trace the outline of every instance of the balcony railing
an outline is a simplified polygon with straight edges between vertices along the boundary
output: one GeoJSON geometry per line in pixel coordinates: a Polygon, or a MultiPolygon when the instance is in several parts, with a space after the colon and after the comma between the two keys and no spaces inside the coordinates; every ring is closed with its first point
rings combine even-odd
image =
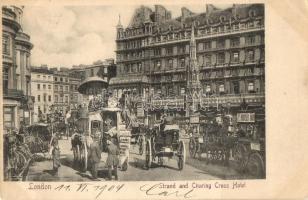
{"type": "MultiPolygon", "coordinates": [[[[215,96],[203,97],[196,99],[196,101],[201,103],[201,106],[211,106],[215,107],[219,105],[221,105],[240,106],[240,105],[243,101],[245,98],[245,102],[249,105],[264,105],[265,101],[265,94],[263,93],[253,94],[247,93],[249,94],[234,95],[236,94],[226,94],[222,96],[215,96]]],[[[150,103],[152,107],[152,108],[156,109],[169,108],[184,108],[184,103],[185,101],[183,97],[177,97],[173,98],[165,98],[152,100],[150,103]]]]}
{"type": "Polygon", "coordinates": [[[23,97],[24,95],[22,90],[12,89],[4,89],[3,94],[4,94],[4,98],[10,98],[19,99],[23,97]]]}

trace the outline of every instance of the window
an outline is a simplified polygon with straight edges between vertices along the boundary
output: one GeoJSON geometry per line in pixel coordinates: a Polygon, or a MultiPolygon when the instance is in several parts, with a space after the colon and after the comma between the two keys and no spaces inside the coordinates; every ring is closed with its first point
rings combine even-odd
{"type": "Polygon", "coordinates": [[[60,81],[61,82],[63,82],[63,78],[61,76],[60,81]]]}
{"type": "Polygon", "coordinates": [[[210,93],[211,91],[211,86],[210,85],[206,85],[205,91],[207,92],[205,93],[210,93]]]}
{"type": "Polygon", "coordinates": [[[46,85],[44,83],[43,85],[43,89],[46,89],[46,85]]]}
{"type": "Polygon", "coordinates": [[[245,40],[245,42],[247,45],[251,45],[255,43],[255,37],[252,35],[248,36],[247,36],[245,40]]]}
{"type": "Polygon", "coordinates": [[[107,67],[104,67],[104,73],[107,74],[107,67]]]}
{"type": "Polygon", "coordinates": [[[142,68],[142,64],[140,63],[138,63],[138,72],[141,72],[142,68]]]}
{"type": "Polygon", "coordinates": [[[57,103],[58,101],[58,95],[55,95],[54,101],[57,103]]]}
{"type": "Polygon", "coordinates": [[[69,90],[69,86],[65,86],[65,91],[67,92],[69,90]]]}
{"type": "Polygon", "coordinates": [[[4,128],[8,128],[10,129],[15,127],[15,122],[14,118],[15,120],[14,113],[14,107],[4,107],[3,114],[3,122],[4,128]]]}
{"type": "Polygon", "coordinates": [[[225,46],[225,40],[218,40],[217,43],[217,48],[224,48],[225,46]]]}
{"type": "Polygon", "coordinates": [[[181,58],[180,61],[180,67],[183,68],[185,67],[185,58],[181,58]]]}
{"type": "Polygon", "coordinates": [[[68,96],[65,96],[65,103],[68,103],[68,96]]]}
{"type": "Polygon", "coordinates": [[[40,90],[40,84],[37,84],[37,89],[40,90]]]}
{"type": "Polygon", "coordinates": [[[46,79],[46,77],[47,76],[43,75],[43,79],[46,79]]]}
{"type": "Polygon", "coordinates": [[[170,59],[168,61],[168,68],[171,69],[172,69],[173,65],[173,61],[174,60],[170,59]]]}
{"type": "Polygon", "coordinates": [[[51,102],[51,95],[48,96],[48,101],[51,102]]]}
{"type": "Polygon", "coordinates": [[[172,55],[173,51],[172,52],[172,47],[170,47],[166,49],[166,54],[168,55],[172,55]]]}
{"type": "Polygon", "coordinates": [[[239,24],[234,24],[233,27],[234,30],[238,30],[239,28],[239,24]]]}
{"type": "Polygon", "coordinates": [[[54,77],[54,81],[57,81],[59,79],[56,77],[54,77]]]}
{"type": "Polygon", "coordinates": [[[211,56],[209,55],[205,55],[204,59],[205,65],[206,67],[211,65],[211,56]]]}
{"type": "Polygon", "coordinates": [[[2,39],[2,43],[3,53],[9,55],[10,55],[10,37],[7,35],[3,35],[2,39]]]}
{"type": "Polygon", "coordinates": [[[3,67],[3,90],[5,93],[8,89],[8,80],[9,74],[8,76],[9,72],[9,69],[7,67],[3,67]]]}
{"type": "Polygon", "coordinates": [[[240,82],[236,81],[234,82],[233,83],[233,90],[234,94],[239,94],[239,83],[240,82]]]}
{"type": "Polygon", "coordinates": [[[225,57],[224,53],[218,53],[217,59],[217,63],[219,64],[223,64],[225,61],[225,57]]]}
{"type": "Polygon", "coordinates": [[[44,94],[43,97],[43,101],[46,102],[46,94],[44,94]]]}
{"type": "Polygon", "coordinates": [[[65,82],[68,82],[68,78],[65,78],[65,82]]]}
{"type": "Polygon", "coordinates": [[[234,37],[236,38],[231,38],[230,42],[230,46],[233,47],[238,47],[240,44],[240,38],[238,37],[234,37]]]}
{"type": "Polygon", "coordinates": [[[59,90],[58,89],[58,85],[55,85],[54,88],[55,91],[59,90]]]}
{"type": "Polygon", "coordinates": [[[63,86],[60,86],[60,91],[63,91],[63,86]]]}
{"type": "Polygon", "coordinates": [[[156,61],[155,66],[155,67],[158,71],[159,69],[160,71],[161,63],[160,61],[156,61]]]}
{"type": "Polygon", "coordinates": [[[220,84],[219,87],[219,91],[220,93],[224,93],[225,91],[224,84],[220,84]]]}
{"type": "Polygon", "coordinates": [[[248,92],[254,92],[254,83],[253,82],[249,82],[248,85],[248,92]]]}
{"type": "Polygon", "coordinates": [[[154,56],[158,56],[161,55],[161,49],[159,48],[155,49],[154,50],[154,56]]]}
{"type": "Polygon", "coordinates": [[[250,62],[250,61],[254,61],[254,51],[252,50],[248,50],[246,56],[247,61],[250,62]]]}
{"type": "Polygon", "coordinates": [[[205,41],[204,46],[205,51],[206,49],[210,49],[211,48],[211,44],[208,40],[208,42],[206,42],[205,41]]]}
{"type": "Polygon", "coordinates": [[[48,85],[48,89],[50,90],[51,89],[51,85],[48,85]]]}
{"type": "Polygon", "coordinates": [[[239,52],[234,52],[232,53],[231,62],[236,63],[240,62],[239,61],[239,52]]]}
{"type": "Polygon", "coordinates": [[[52,78],[50,77],[52,76],[48,76],[48,79],[52,78]]]}
{"type": "Polygon", "coordinates": [[[37,98],[38,102],[40,102],[40,95],[38,95],[37,98]]]}
{"type": "Polygon", "coordinates": [[[91,76],[94,76],[94,69],[91,69],[91,76]]]}

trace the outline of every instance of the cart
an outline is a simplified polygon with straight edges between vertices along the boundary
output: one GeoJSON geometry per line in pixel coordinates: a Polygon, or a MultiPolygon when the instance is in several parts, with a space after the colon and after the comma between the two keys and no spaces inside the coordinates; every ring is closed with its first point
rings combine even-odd
{"type": "Polygon", "coordinates": [[[129,152],[130,144],[130,131],[126,130],[125,126],[122,122],[120,113],[121,109],[114,107],[107,108],[103,108],[100,110],[93,112],[89,112],[88,124],[89,131],[84,133],[73,134],[72,139],[72,146],[74,157],[74,162],[77,163],[82,171],[86,171],[89,166],[88,159],[88,150],[91,144],[96,139],[102,151],[102,157],[101,162],[103,163],[99,166],[103,166],[107,158],[107,141],[112,137],[116,139],[120,152],[119,158],[120,162],[120,166],[121,170],[126,171],[128,167],[129,152]],[[109,119],[112,119],[113,124],[107,124],[109,119]]]}
{"type": "Polygon", "coordinates": [[[261,178],[265,178],[265,128],[264,111],[248,111],[246,112],[242,112],[237,114],[237,127],[238,131],[236,132],[238,139],[237,143],[233,150],[233,156],[236,163],[236,170],[243,172],[247,172],[254,177],[261,178]]]}
{"type": "Polygon", "coordinates": [[[161,167],[163,164],[163,158],[165,157],[169,158],[176,157],[178,158],[178,167],[181,171],[184,167],[185,162],[186,158],[185,145],[183,141],[179,139],[179,126],[175,124],[170,124],[172,125],[165,125],[165,126],[162,131],[158,126],[155,130],[155,134],[152,135],[151,138],[146,141],[145,156],[145,165],[146,169],[148,169],[152,166],[152,162],[156,161],[156,157],[158,162],[158,163],[161,167]]]}
{"type": "Polygon", "coordinates": [[[217,115],[213,117],[207,117],[206,123],[201,126],[203,126],[203,130],[200,134],[196,135],[197,134],[192,134],[190,138],[189,145],[190,156],[194,158],[197,154],[199,159],[201,159],[202,154],[206,152],[206,163],[215,162],[222,162],[225,166],[229,164],[230,151],[235,144],[236,139],[230,132],[232,128],[232,116],[228,115],[217,115]]]}

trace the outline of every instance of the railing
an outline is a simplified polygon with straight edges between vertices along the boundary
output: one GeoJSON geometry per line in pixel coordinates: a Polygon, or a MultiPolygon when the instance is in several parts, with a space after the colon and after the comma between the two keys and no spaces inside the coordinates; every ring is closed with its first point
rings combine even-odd
{"type": "MultiPolygon", "coordinates": [[[[213,107],[217,106],[221,104],[225,105],[230,104],[230,106],[239,106],[243,101],[245,98],[245,102],[249,105],[250,103],[251,105],[258,104],[264,104],[265,100],[265,94],[263,93],[249,94],[250,93],[246,94],[236,95],[232,94],[228,94],[221,96],[213,96],[197,98],[195,99],[198,103],[200,102],[202,106],[213,106],[213,107]]],[[[184,108],[184,104],[185,102],[184,98],[174,97],[176,98],[171,98],[169,99],[165,98],[159,99],[155,99],[150,101],[150,106],[151,104],[152,109],[175,108],[184,108]]]]}
{"type": "Polygon", "coordinates": [[[7,98],[22,98],[24,95],[22,90],[12,89],[4,89],[4,97],[7,98]]]}

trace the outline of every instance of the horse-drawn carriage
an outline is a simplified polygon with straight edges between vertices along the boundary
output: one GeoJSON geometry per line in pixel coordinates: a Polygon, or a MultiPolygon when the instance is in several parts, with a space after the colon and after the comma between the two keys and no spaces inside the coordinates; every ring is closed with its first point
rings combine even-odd
{"type": "Polygon", "coordinates": [[[186,155],[184,142],[180,138],[179,132],[180,132],[179,126],[175,124],[166,124],[156,128],[154,133],[150,135],[150,138],[146,140],[145,151],[145,161],[146,161],[145,165],[148,170],[154,161],[156,161],[156,157],[159,165],[162,166],[164,161],[165,157],[169,158],[176,157],[178,158],[178,166],[179,170],[182,170],[185,164],[186,155]]]}
{"type": "Polygon", "coordinates": [[[230,115],[222,115],[206,116],[207,120],[203,125],[203,130],[198,134],[192,134],[189,143],[189,148],[190,156],[194,158],[197,154],[199,159],[203,153],[206,153],[206,162],[220,161],[227,165],[229,164],[230,158],[230,154],[232,151],[232,156],[237,170],[242,172],[245,171],[257,178],[261,178],[265,176],[265,133],[264,114],[260,113],[257,111],[248,111],[237,113],[236,120],[230,115]],[[257,119],[256,116],[260,116],[257,119]]]}
{"type": "Polygon", "coordinates": [[[201,125],[201,134],[192,134],[189,143],[189,148],[190,156],[195,158],[196,154],[200,160],[203,153],[206,153],[206,161],[207,163],[211,162],[215,162],[219,161],[225,163],[223,164],[228,165],[230,151],[235,143],[235,138],[231,133],[230,135],[230,130],[232,126],[232,116],[226,115],[224,116],[219,115],[215,116],[207,116],[206,122],[201,125]]]}
{"type": "Polygon", "coordinates": [[[237,114],[237,128],[238,130],[236,134],[238,138],[237,143],[233,150],[233,155],[237,165],[237,169],[240,171],[247,171],[251,175],[258,178],[262,178],[265,177],[265,126],[264,111],[248,111],[237,114]]]}
{"type": "MultiPolygon", "coordinates": [[[[90,112],[87,120],[88,122],[88,130],[84,130],[77,134],[73,134],[72,139],[72,146],[74,157],[74,162],[79,164],[79,165],[83,171],[86,171],[89,165],[88,162],[88,150],[93,140],[97,141],[104,155],[107,151],[107,140],[110,140],[110,138],[114,138],[120,150],[119,161],[120,159],[120,166],[123,171],[127,170],[128,166],[129,151],[130,145],[130,131],[126,130],[125,126],[122,122],[120,113],[121,109],[114,107],[110,108],[103,108],[100,110],[94,112],[90,112]]],[[[102,160],[104,163],[105,161],[103,158],[102,160]]],[[[81,131],[82,129],[77,128],[81,131]]]]}

